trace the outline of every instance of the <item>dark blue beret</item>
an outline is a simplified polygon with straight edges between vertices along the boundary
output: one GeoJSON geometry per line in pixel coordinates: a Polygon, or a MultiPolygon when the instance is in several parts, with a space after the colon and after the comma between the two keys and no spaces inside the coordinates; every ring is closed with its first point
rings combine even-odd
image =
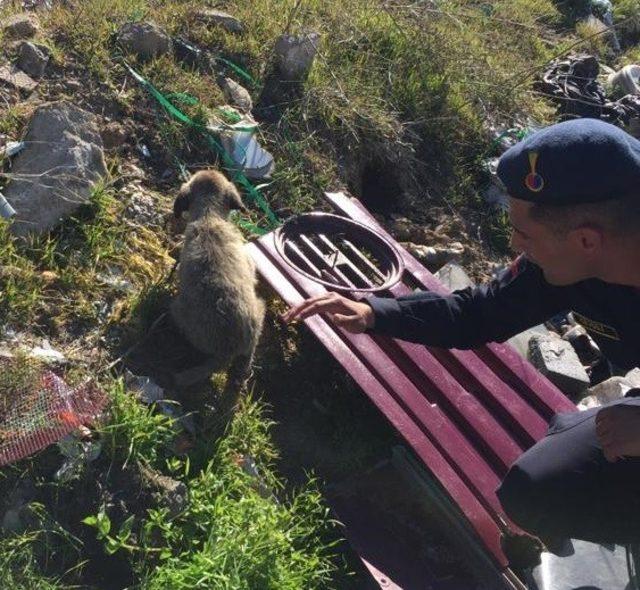
{"type": "Polygon", "coordinates": [[[497,174],[511,197],[528,201],[555,205],[588,203],[630,197],[640,198],[640,141],[613,125],[594,119],[576,119],[547,127],[531,135],[505,152],[499,162],[497,174]]]}

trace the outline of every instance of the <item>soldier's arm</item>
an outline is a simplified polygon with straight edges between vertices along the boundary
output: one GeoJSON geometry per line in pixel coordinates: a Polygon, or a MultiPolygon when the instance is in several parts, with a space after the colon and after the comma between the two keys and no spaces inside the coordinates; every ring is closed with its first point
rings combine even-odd
{"type": "Polygon", "coordinates": [[[444,348],[472,348],[491,341],[501,342],[569,307],[567,299],[568,288],[549,285],[545,280],[539,267],[521,257],[496,279],[487,285],[461,290],[445,296],[429,292],[421,292],[398,298],[385,298],[373,297],[367,300],[374,313],[372,332],[384,334],[406,340],[444,348]]]}

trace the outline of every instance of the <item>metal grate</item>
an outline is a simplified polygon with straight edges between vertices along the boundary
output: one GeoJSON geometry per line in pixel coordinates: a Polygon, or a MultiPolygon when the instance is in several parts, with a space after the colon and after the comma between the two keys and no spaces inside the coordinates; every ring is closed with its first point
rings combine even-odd
{"type": "Polygon", "coordinates": [[[275,243],[279,254],[288,264],[307,277],[332,289],[347,291],[372,292],[387,290],[401,279],[404,268],[400,255],[394,246],[382,236],[361,223],[335,215],[326,213],[310,213],[291,218],[275,232],[275,243]]]}

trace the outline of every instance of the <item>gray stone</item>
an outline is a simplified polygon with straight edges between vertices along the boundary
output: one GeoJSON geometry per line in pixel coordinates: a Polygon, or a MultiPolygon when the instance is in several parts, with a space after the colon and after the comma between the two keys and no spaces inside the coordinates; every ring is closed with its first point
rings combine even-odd
{"type": "Polygon", "coordinates": [[[244,31],[244,27],[240,20],[233,16],[223,11],[212,9],[204,9],[198,11],[195,15],[197,19],[202,21],[209,25],[220,26],[230,32],[235,33],[241,33],[244,31]]]}
{"type": "Polygon", "coordinates": [[[253,104],[251,96],[245,88],[230,78],[220,77],[218,83],[223,91],[224,95],[231,105],[248,114],[253,108],[253,104]]]}
{"type": "Polygon", "coordinates": [[[627,373],[624,377],[616,376],[610,378],[592,387],[587,391],[587,395],[582,399],[578,407],[581,410],[598,407],[621,398],[625,396],[631,389],[640,388],[640,369],[636,368],[627,373]]]}
{"type": "Polygon", "coordinates": [[[582,394],[590,383],[590,379],[571,344],[559,338],[540,336],[534,336],[529,342],[529,358],[534,365],[559,388],[568,395],[575,396],[582,394]]]}
{"type": "Polygon", "coordinates": [[[474,286],[474,283],[461,266],[453,262],[448,262],[434,274],[450,291],[454,291],[463,289],[474,286]]]}
{"type": "Polygon", "coordinates": [[[29,479],[23,479],[18,484],[4,499],[4,512],[1,522],[1,528],[6,532],[21,532],[25,527],[25,523],[23,518],[27,504],[35,499],[36,495],[36,489],[33,480],[29,479]]]}
{"type": "Polygon", "coordinates": [[[141,464],[139,466],[143,484],[153,495],[159,504],[169,509],[170,516],[175,517],[186,509],[188,502],[188,487],[183,483],[161,474],[141,464]]]}
{"type": "Polygon", "coordinates": [[[43,76],[49,61],[49,54],[45,47],[24,41],[19,48],[19,55],[17,64],[20,69],[33,78],[39,78],[43,76]]]}
{"type": "Polygon", "coordinates": [[[541,564],[535,567],[531,574],[532,580],[527,580],[527,588],[542,590],[626,590],[632,587],[627,568],[627,557],[625,547],[621,545],[605,546],[575,539],[571,541],[573,553],[561,557],[549,552],[542,552],[541,557],[541,564]]]}
{"type": "Polygon", "coordinates": [[[633,388],[640,388],[640,368],[634,368],[625,375],[625,379],[630,383],[633,388]]]}
{"type": "Polygon", "coordinates": [[[18,90],[21,94],[28,95],[35,89],[38,83],[17,67],[4,66],[0,66],[0,83],[11,88],[18,90]]]}
{"type": "Polygon", "coordinates": [[[277,68],[284,79],[290,80],[301,81],[306,79],[312,67],[319,46],[320,34],[313,32],[301,36],[285,35],[281,36],[276,43],[275,48],[276,60],[277,68]]]}
{"type": "Polygon", "coordinates": [[[48,231],[87,202],[96,183],[107,174],[103,151],[96,116],[66,102],[62,101],[43,105],[36,110],[30,122],[24,140],[27,147],[14,158],[9,184],[4,191],[5,196],[18,213],[11,228],[15,235],[25,235],[30,232],[41,233],[48,231]]]}
{"type": "Polygon", "coordinates": [[[130,192],[131,196],[125,212],[126,216],[140,224],[145,225],[152,225],[161,226],[164,220],[164,217],[152,195],[141,187],[133,186],[128,188],[123,192],[130,192]]]}
{"type": "Polygon", "coordinates": [[[172,41],[170,36],[156,24],[152,22],[141,22],[139,23],[127,23],[120,28],[118,35],[118,41],[127,51],[136,55],[142,60],[148,60],[170,52],[172,48],[172,41]]]}
{"type": "Polygon", "coordinates": [[[459,260],[464,253],[464,246],[458,242],[452,242],[445,246],[428,246],[409,242],[400,244],[406,248],[408,252],[417,258],[429,268],[434,269],[438,268],[450,262],[459,260]]]}
{"type": "Polygon", "coordinates": [[[513,347],[517,351],[519,355],[525,359],[528,359],[529,351],[529,343],[532,338],[536,336],[551,337],[551,333],[543,324],[539,324],[528,329],[514,336],[507,340],[507,343],[513,347]]]}
{"type": "Polygon", "coordinates": [[[578,405],[579,409],[583,410],[595,407],[599,407],[603,405],[621,398],[633,387],[624,377],[614,376],[588,389],[587,394],[578,405]]]}
{"type": "Polygon", "coordinates": [[[38,32],[38,25],[32,16],[25,14],[19,14],[8,18],[2,24],[2,28],[5,38],[10,39],[26,39],[31,38],[38,32]]]}

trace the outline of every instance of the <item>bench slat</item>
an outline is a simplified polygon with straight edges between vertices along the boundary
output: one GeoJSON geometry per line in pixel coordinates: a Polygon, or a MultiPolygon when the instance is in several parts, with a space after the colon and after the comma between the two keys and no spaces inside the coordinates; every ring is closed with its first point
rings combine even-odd
{"type": "MultiPolygon", "coordinates": [[[[337,361],[347,368],[351,376],[400,434],[453,498],[500,567],[506,567],[507,563],[500,546],[500,530],[495,517],[458,473],[456,468],[450,463],[406,410],[395,398],[395,393],[389,390],[372,370],[372,366],[368,366],[358,358],[342,338],[336,338],[337,330],[321,317],[315,316],[304,321],[337,361]]],[[[307,281],[300,276],[297,288],[277,266],[262,248],[273,238],[269,234],[257,241],[246,246],[262,274],[289,306],[301,303],[307,296],[324,292],[318,284],[301,291],[299,286],[307,281]]],[[[480,462],[472,468],[472,474],[477,472],[480,462]]],[[[432,416],[438,416],[433,411],[432,416]]]]}
{"type": "MultiPolygon", "coordinates": [[[[492,400],[513,417],[512,426],[525,431],[517,434],[527,436],[531,443],[541,438],[546,432],[546,425],[553,414],[562,411],[576,411],[576,406],[530,364],[519,356],[509,345],[491,343],[474,351],[460,350],[449,351],[456,360],[481,384],[484,391],[489,394],[503,392],[506,384],[511,390],[507,396],[492,400]],[[503,386],[495,390],[497,376],[504,377],[503,386]],[[534,409],[543,420],[536,419],[529,410],[534,409]],[[496,369],[493,374],[490,368],[496,369]]],[[[412,256],[393,239],[357,199],[348,198],[344,193],[326,193],[327,200],[342,214],[372,227],[382,235],[393,242],[403,258],[406,269],[422,288],[438,293],[447,294],[448,290],[412,256]]]]}

